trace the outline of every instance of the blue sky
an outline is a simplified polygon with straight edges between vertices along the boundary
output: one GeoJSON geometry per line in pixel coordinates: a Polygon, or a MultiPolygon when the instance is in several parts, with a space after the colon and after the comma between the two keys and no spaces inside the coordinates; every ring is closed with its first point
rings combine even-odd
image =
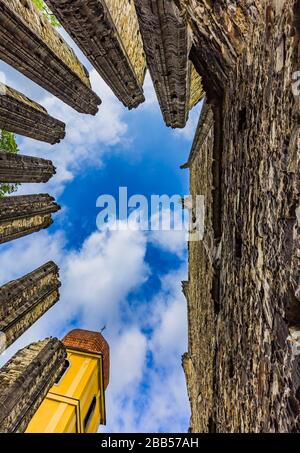
{"type": "Polygon", "coordinates": [[[140,194],[149,197],[153,194],[188,195],[188,171],[178,169],[187,159],[199,113],[199,105],[191,113],[189,122],[184,131],[173,131],[164,125],[149,76],[145,83],[146,103],[134,111],[127,111],[118,101],[68,37],[63,33],[90,72],[93,87],[103,100],[98,115],[94,117],[79,114],[0,61],[0,79],[45,106],[52,115],[67,123],[67,137],[61,144],[53,146],[18,137],[21,153],[50,158],[57,167],[57,175],[47,184],[21,186],[19,194],[47,192],[55,196],[62,207],[61,212],[55,216],[55,223],[49,229],[4,245],[0,249],[0,284],[21,276],[51,259],[58,263],[61,270],[62,289],[60,302],[18,340],[1,358],[2,363],[21,347],[46,336],[62,336],[75,326],[99,331],[106,324],[105,335],[111,345],[111,379],[107,394],[107,427],[100,430],[110,432],[185,432],[188,428],[190,412],[180,357],[187,349],[186,303],[181,292],[181,281],[187,276],[187,256],[185,238],[181,233],[155,233],[140,231],[97,231],[96,217],[100,209],[96,207],[96,199],[103,194],[117,195],[120,186],[127,186],[129,195],[140,194]]]}

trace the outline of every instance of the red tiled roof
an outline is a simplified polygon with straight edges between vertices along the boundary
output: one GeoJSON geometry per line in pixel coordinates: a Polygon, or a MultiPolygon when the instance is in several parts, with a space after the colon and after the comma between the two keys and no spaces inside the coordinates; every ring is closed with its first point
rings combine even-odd
{"type": "Polygon", "coordinates": [[[75,349],[83,351],[90,353],[103,354],[104,374],[104,388],[106,389],[108,385],[109,381],[109,371],[110,365],[109,350],[109,346],[107,342],[104,338],[100,333],[79,329],[75,329],[70,332],[64,337],[63,342],[67,348],[75,349]]]}

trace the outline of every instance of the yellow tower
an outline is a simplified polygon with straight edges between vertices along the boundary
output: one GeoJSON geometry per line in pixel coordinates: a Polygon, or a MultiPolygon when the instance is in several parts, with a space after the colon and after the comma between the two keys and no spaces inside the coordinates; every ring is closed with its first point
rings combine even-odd
{"type": "Polygon", "coordinates": [[[109,382],[109,345],[100,333],[77,329],[67,334],[63,341],[67,349],[67,358],[64,368],[56,382],[39,408],[32,419],[26,431],[30,433],[94,433],[98,431],[99,425],[106,423],[105,406],[105,391],[109,382]]]}

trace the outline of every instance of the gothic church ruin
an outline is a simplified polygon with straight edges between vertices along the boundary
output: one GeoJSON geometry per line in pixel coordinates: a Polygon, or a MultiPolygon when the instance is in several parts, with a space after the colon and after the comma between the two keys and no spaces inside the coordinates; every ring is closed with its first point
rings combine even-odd
{"type": "MultiPolygon", "coordinates": [[[[144,101],[143,86],[146,68],[149,70],[166,125],[176,128],[185,126],[191,109],[202,99],[203,105],[191,152],[183,168],[190,171],[190,196],[204,195],[205,200],[205,230],[203,240],[189,242],[189,275],[183,286],[188,312],[189,346],[183,362],[191,408],[190,432],[300,432],[300,326],[299,251],[300,207],[299,203],[300,93],[300,0],[45,0],[48,6],[119,100],[129,109],[136,108],[144,101]]],[[[81,113],[96,115],[101,101],[92,90],[87,72],[72,50],[29,0],[0,0],[0,58],[81,113]]],[[[0,372],[0,431],[23,431],[60,371],[65,356],[64,347],[58,340],[45,340],[18,353],[0,372]]],[[[0,289],[0,324],[10,344],[58,301],[58,269],[54,263],[48,263],[29,274],[5,285],[0,289]]],[[[49,115],[43,107],[6,85],[0,85],[0,128],[53,144],[57,143],[65,137],[65,125],[49,115]]],[[[51,215],[60,208],[49,194],[4,197],[0,202],[0,242],[5,242],[48,227],[52,223],[51,215]]],[[[50,179],[55,170],[51,162],[23,156],[6,157],[0,150],[0,182],[41,182],[50,179]]]]}

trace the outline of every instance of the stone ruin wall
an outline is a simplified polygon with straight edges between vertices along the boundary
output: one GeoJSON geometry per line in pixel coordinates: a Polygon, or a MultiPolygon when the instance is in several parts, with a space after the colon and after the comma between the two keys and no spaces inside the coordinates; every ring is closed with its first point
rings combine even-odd
{"type": "Polygon", "coordinates": [[[10,282],[0,287],[0,330],[5,336],[5,343],[0,350],[3,350],[13,343],[18,338],[55,304],[59,299],[59,289],[60,285],[58,272],[58,268],[53,262],[49,262],[27,275],[19,279],[10,282]]]}
{"type": "Polygon", "coordinates": [[[292,91],[292,74],[300,63],[295,57],[300,55],[291,28],[294,23],[297,2],[287,0],[276,13],[270,11],[270,20],[259,22],[257,35],[249,43],[249,52],[239,61],[238,69],[230,81],[230,88],[226,94],[223,110],[223,137],[224,141],[222,161],[223,209],[222,215],[223,233],[220,304],[218,338],[217,378],[216,387],[219,400],[223,402],[216,410],[217,429],[229,431],[287,432],[300,431],[300,356],[293,356],[289,342],[289,329],[300,321],[299,280],[299,219],[296,212],[299,207],[299,101],[294,98],[292,91]]]}
{"type": "Polygon", "coordinates": [[[73,50],[53,27],[50,23],[34,5],[30,0],[0,0],[12,10],[16,12],[31,28],[55,54],[59,56],[61,60],[65,62],[68,66],[80,79],[87,87],[91,88],[89,77],[84,66],[80,63],[73,50]]]}
{"type": "MultiPolygon", "coordinates": [[[[300,431],[300,370],[299,247],[299,131],[300,99],[292,94],[292,74],[299,69],[299,32],[300,0],[255,0],[246,3],[222,0],[211,3],[204,0],[177,0],[186,14],[194,34],[194,43],[191,54],[194,65],[202,76],[204,85],[214,116],[214,127],[210,128],[204,142],[198,143],[198,151],[191,162],[191,194],[204,194],[206,203],[206,230],[203,242],[189,244],[190,254],[189,283],[183,283],[189,309],[189,351],[183,359],[192,407],[191,431],[200,432],[287,432],[300,431]]],[[[136,69],[143,78],[142,63],[137,59],[136,69]]],[[[118,16],[126,19],[124,28],[118,28],[120,36],[127,27],[127,15],[118,16]]]]}
{"type": "Polygon", "coordinates": [[[58,143],[65,137],[65,124],[61,121],[51,117],[41,105],[31,100],[18,91],[0,83],[0,129],[26,136],[53,144],[58,143]]]}
{"type": "Polygon", "coordinates": [[[101,102],[100,98],[92,91],[87,70],[80,62],[73,51],[51,24],[30,0],[0,0],[0,55],[1,59],[78,111],[82,113],[97,114],[98,106],[101,102]]]}
{"type": "MultiPolygon", "coordinates": [[[[190,350],[184,361],[192,407],[191,432],[300,432],[300,354],[299,247],[299,113],[299,96],[294,97],[292,89],[292,73],[299,69],[299,30],[300,4],[298,0],[288,0],[284,2],[255,2],[251,12],[256,14],[252,34],[247,36],[246,26],[250,16],[247,6],[236,9],[234,27],[228,36],[232,44],[231,54],[226,55],[226,46],[223,52],[224,60],[212,57],[211,84],[204,80],[214,113],[215,130],[213,174],[215,181],[212,203],[206,212],[206,235],[211,229],[209,215],[211,211],[216,244],[220,251],[220,260],[209,266],[205,241],[201,244],[190,244],[190,279],[188,287],[190,330],[190,350]],[[245,40],[238,32],[237,22],[241,30],[245,29],[245,40]]],[[[189,2],[194,31],[198,32],[194,52],[199,68],[204,69],[200,46],[204,24],[214,24],[206,20],[204,2],[189,2]]],[[[209,14],[216,17],[219,29],[218,36],[222,38],[222,28],[228,24],[228,5],[236,2],[223,2],[223,9],[211,8],[209,14]]],[[[194,185],[202,183],[205,165],[198,166],[195,158],[191,171],[191,190],[207,192],[208,188],[194,185]]],[[[198,160],[203,159],[203,145],[199,150],[198,160]]]]}
{"type": "Polygon", "coordinates": [[[37,343],[34,343],[23,349],[13,356],[8,363],[1,368],[0,373],[0,433],[21,433],[25,431],[32,417],[59,375],[63,367],[67,354],[64,346],[58,339],[46,339],[37,343]]]}
{"type": "Polygon", "coordinates": [[[48,228],[53,222],[50,214],[45,214],[41,215],[36,215],[25,218],[17,219],[1,222],[0,227],[0,244],[11,240],[16,239],[22,236],[28,235],[38,231],[42,229],[48,228]]]}
{"type": "Polygon", "coordinates": [[[0,244],[35,232],[48,227],[53,223],[51,215],[52,214],[60,210],[60,206],[55,203],[54,198],[46,194],[37,194],[39,195],[17,196],[13,196],[0,198],[0,244]]]}
{"type": "Polygon", "coordinates": [[[201,81],[201,78],[193,65],[192,64],[191,70],[191,74],[190,93],[189,108],[190,110],[198,104],[200,100],[204,97],[204,92],[201,81]]]}
{"type": "MultiPolygon", "coordinates": [[[[7,318],[5,321],[5,330],[1,330],[5,335],[5,347],[7,348],[17,340],[24,333],[53,307],[59,300],[59,293],[56,288],[54,291],[46,295],[44,295],[42,300],[37,300],[35,304],[27,304],[23,310],[15,310],[12,316],[7,318]],[[9,323],[11,320],[11,324],[9,323]]],[[[0,352],[3,348],[4,350],[4,345],[0,348],[0,352]]]]}
{"type": "MultiPolygon", "coordinates": [[[[211,292],[213,281],[214,238],[212,205],[213,207],[213,196],[212,192],[213,182],[212,165],[213,161],[214,131],[212,117],[210,117],[206,125],[207,131],[204,124],[199,124],[197,132],[201,132],[195,140],[191,160],[188,164],[190,169],[190,193],[194,202],[196,197],[203,194],[205,207],[205,231],[203,241],[189,241],[189,282],[183,282],[183,290],[187,300],[188,308],[189,346],[188,353],[183,356],[183,366],[187,377],[188,391],[192,412],[191,427],[205,433],[206,428],[204,420],[208,420],[213,408],[213,368],[214,364],[212,352],[215,348],[215,321],[214,304],[211,292]],[[206,389],[205,395],[201,394],[201,389],[206,389]],[[206,336],[206,341],[202,340],[206,336]],[[199,411],[201,406],[201,416],[199,411]]],[[[190,214],[194,216],[195,212],[190,214]]]]}
{"type": "Polygon", "coordinates": [[[0,95],[8,96],[10,98],[14,99],[19,103],[30,108],[40,112],[41,113],[47,115],[48,113],[46,109],[43,106],[36,102],[30,99],[22,93],[8,86],[1,83],[0,84],[0,95]]]}
{"type": "Polygon", "coordinates": [[[56,169],[53,164],[52,161],[40,158],[28,156],[20,154],[12,154],[0,148],[0,183],[33,183],[48,182],[51,177],[56,173],[56,169]]]}
{"type": "Polygon", "coordinates": [[[106,5],[115,25],[131,64],[135,72],[141,87],[143,86],[146,72],[146,61],[144,51],[134,4],[133,0],[123,0],[122,2],[118,0],[105,0],[106,5]]]}

